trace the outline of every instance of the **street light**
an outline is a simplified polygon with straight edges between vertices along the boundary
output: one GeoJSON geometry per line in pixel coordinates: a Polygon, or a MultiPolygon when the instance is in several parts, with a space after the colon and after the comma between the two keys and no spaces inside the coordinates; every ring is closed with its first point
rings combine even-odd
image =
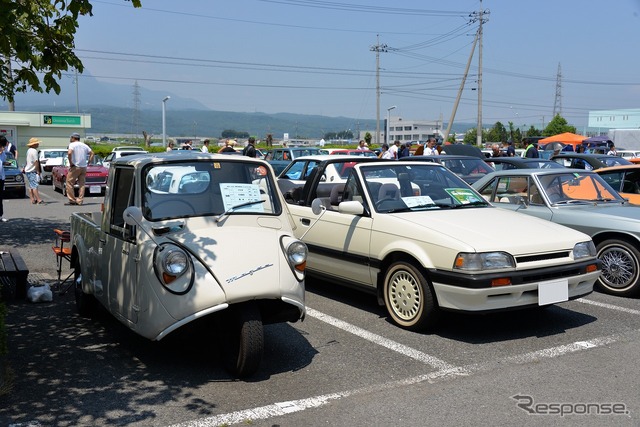
{"type": "Polygon", "coordinates": [[[398,107],[394,106],[390,106],[392,107],[387,108],[387,120],[385,134],[385,139],[387,143],[388,145],[389,143],[389,139],[390,119],[390,111],[398,107]]]}
{"type": "Polygon", "coordinates": [[[162,135],[163,147],[167,148],[165,147],[167,146],[166,139],[166,110],[165,105],[166,107],[166,101],[170,100],[170,96],[166,96],[162,101],[162,135]]]}

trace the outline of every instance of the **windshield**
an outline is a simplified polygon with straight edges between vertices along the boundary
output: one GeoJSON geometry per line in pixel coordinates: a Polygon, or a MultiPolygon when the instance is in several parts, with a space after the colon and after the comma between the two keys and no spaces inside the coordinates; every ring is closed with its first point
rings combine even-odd
{"type": "Polygon", "coordinates": [[[624,199],[598,175],[594,173],[576,172],[567,172],[567,173],[539,176],[540,186],[552,204],[568,204],[582,201],[587,202],[593,202],[624,201],[624,199]]]}
{"type": "Polygon", "coordinates": [[[381,164],[362,165],[361,168],[369,198],[372,202],[376,211],[380,213],[387,213],[433,209],[449,209],[474,206],[488,206],[487,202],[472,189],[464,181],[444,167],[434,164],[396,164],[392,162],[385,162],[381,164]]]}
{"type": "Polygon", "coordinates": [[[235,214],[280,214],[281,206],[274,184],[266,167],[255,163],[224,161],[199,161],[158,164],[153,164],[144,169],[142,176],[144,184],[143,193],[143,213],[148,220],[160,220],[189,217],[219,215],[239,205],[246,204],[245,206],[233,210],[235,214]],[[264,202],[251,204],[260,201],[264,202]]]}

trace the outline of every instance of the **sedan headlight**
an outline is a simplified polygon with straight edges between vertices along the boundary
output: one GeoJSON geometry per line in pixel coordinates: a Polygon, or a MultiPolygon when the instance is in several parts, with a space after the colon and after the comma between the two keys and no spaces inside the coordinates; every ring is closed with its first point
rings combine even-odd
{"type": "Polygon", "coordinates": [[[456,258],[453,268],[458,270],[473,271],[491,270],[511,268],[515,268],[515,260],[510,254],[503,252],[490,252],[486,253],[459,253],[456,258]]]}
{"type": "Polygon", "coordinates": [[[595,246],[592,241],[577,243],[574,247],[573,251],[574,259],[576,260],[584,258],[591,258],[596,257],[597,251],[595,246]]]}

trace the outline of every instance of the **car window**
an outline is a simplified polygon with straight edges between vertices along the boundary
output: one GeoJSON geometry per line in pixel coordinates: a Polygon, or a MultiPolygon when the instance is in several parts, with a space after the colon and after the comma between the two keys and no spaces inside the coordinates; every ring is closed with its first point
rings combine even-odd
{"type": "Polygon", "coordinates": [[[618,172],[613,172],[599,175],[610,185],[615,189],[619,191],[621,191],[621,184],[623,180],[623,175],[624,175],[622,171],[618,172]]]}
{"type": "Polygon", "coordinates": [[[495,193],[492,195],[491,193],[487,194],[484,190],[481,194],[491,196],[489,201],[496,203],[518,204],[522,201],[528,201],[528,177],[524,176],[511,176],[507,177],[500,177],[496,180],[495,189],[495,193]]]}

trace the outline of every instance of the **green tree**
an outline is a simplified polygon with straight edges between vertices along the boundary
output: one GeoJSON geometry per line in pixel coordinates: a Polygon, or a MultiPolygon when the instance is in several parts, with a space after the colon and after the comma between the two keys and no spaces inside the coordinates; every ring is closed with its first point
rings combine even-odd
{"type": "Polygon", "coordinates": [[[502,123],[498,121],[494,125],[487,133],[486,140],[483,134],[483,140],[493,142],[506,142],[508,138],[508,133],[506,129],[502,123]]]}
{"type": "MultiPolygon", "coordinates": [[[[13,103],[15,94],[28,91],[61,93],[58,81],[62,78],[62,72],[72,69],[82,72],[84,68],[82,63],[74,52],[75,44],[74,39],[78,25],[78,17],[86,15],[92,16],[92,6],[90,0],[53,0],[41,1],[19,0],[0,0],[0,8],[2,15],[0,22],[0,97],[13,103]],[[38,75],[42,73],[42,82],[38,75]]],[[[131,2],[134,7],[141,7],[141,0],[124,0],[131,2]]]]}
{"type": "Polygon", "coordinates": [[[547,137],[567,132],[576,133],[576,129],[575,126],[569,125],[566,120],[558,114],[549,122],[546,128],[542,131],[542,135],[547,137]]]}
{"type": "MultiPolygon", "coordinates": [[[[476,145],[477,143],[477,128],[474,127],[466,131],[466,132],[463,139],[463,143],[465,144],[476,145]]],[[[488,141],[490,141],[487,131],[483,129],[482,132],[482,140],[483,142],[488,141]]]]}
{"type": "Polygon", "coordinates": [[[372,135],[370,132],[366,132],[364,138],[367,145],[371,145],[372,135]]]}

